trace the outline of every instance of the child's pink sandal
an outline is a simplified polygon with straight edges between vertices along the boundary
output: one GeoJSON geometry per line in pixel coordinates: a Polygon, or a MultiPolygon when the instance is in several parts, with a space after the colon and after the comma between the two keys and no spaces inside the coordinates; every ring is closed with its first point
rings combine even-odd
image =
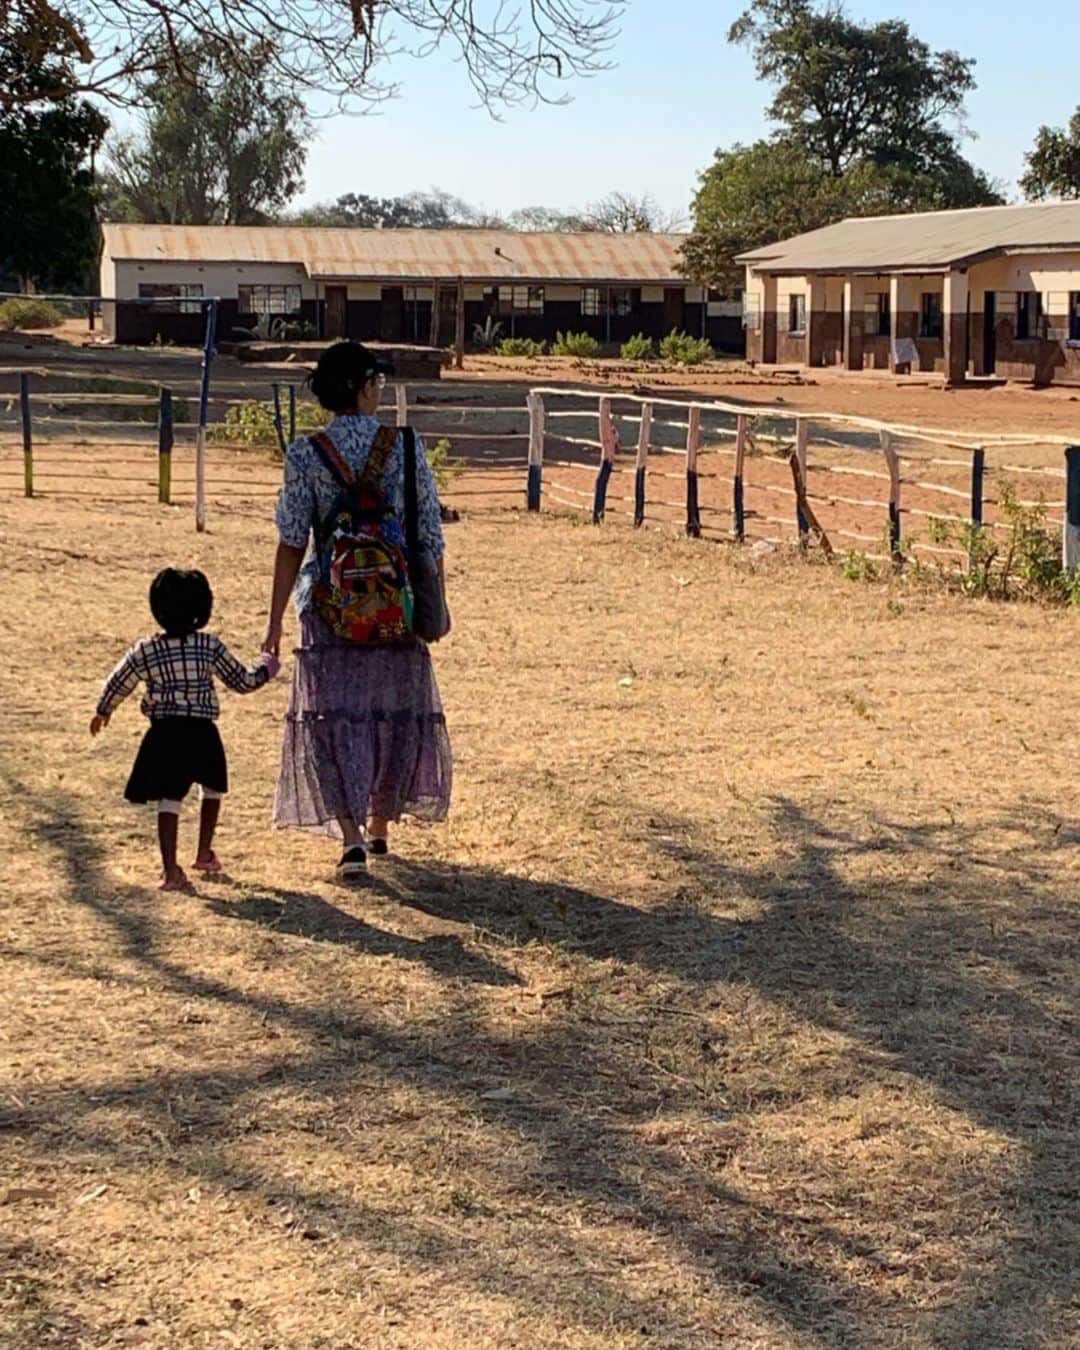
{"type": "Polygon", "coordinates": [[[196,860],[194,864],[194,869],[199,872],[209,874],[216,874],[223,871],[223,866],[215,853],[211,852],[209,858],[205,860],[196,860]]]}
{"type": "Polygon", "coordinates": [[[178,878],[174,879],[164,878],[159,889],[163,892],[185,892],[191,890],[191,884],[186,874],[181,870],[178,878]]]}

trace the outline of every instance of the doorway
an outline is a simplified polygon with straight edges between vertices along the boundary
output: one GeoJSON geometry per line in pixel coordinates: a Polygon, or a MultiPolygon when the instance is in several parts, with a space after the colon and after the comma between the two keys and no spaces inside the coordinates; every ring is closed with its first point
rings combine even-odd
{"type": "Polygon", "coordinates": [[[683,331],[685,316],[685,288],[664,288],[663,327],[664,336],[673,331],[683,331]]]}
{"type": "Polygon", "coordinates": [[[343,285],[328,285],[325,290],[325,336],[329,339],[341,339],[347,337],[347,287],[343,285]]]}
{"type": "Polygon", "coordinates": [[[383,287],[381,293],[380,336],[382,341],[390,343],[401,342],[404,334],[405,310],[404,291],[402,287],[383,287]]]}
{"type": "Polygon", "coordinates": [[[996,369],[996,292],[987,291],[984,300],[982,373],[988,376],[994,374],[996,369]]]}

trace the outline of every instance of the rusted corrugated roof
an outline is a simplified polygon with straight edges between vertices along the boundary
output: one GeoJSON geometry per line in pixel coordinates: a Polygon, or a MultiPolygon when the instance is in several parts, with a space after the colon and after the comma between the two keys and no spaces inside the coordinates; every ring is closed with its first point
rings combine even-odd
{"type": "Polygon", "coordinates": [[[1080,249],[1080,201],[851,219],[746,253],[738,260],[752,264],[757,271],[786,273],[913,270],[918,268],[943,269],[999,252],[1071,249],[1080,249]]]}
{"type": "Polygon", "coordinates": [[[521,279],[552,282],[610,281],[686,284],[678,269],[678,249],[686,236],[673,234],[539,233],[491,230],[347,229],[284,227],[195,227],[156,225],[104,224],[105,253],[115,261],[167,261],[209,263],[292,263],[303,266],[313,278],[424,280],[461,277],[475,281],[521,279]]]}

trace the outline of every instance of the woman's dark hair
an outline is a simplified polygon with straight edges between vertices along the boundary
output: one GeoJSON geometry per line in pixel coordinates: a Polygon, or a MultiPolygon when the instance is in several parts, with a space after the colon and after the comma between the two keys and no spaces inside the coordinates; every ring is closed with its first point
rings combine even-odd
{"type": "Polygon", "coordinates": [[[381,362],[362,344],[347,341],[337,343],[325,350],[319,360],[316,369],[308,375],[308,386],[323,408],[333,413],[355,408],[357,396],[367,383],[385,368],[386,363],[381,362]]]}
{"type": "Polygon", "coordinates": [[[149,601],[152,614],[167,636],[175,638],[184,638],[205,627],[211,616],[213,605],[213,594],[207,578],[201,571],[166,568],[155,577],[150,588],[149,601]]]}

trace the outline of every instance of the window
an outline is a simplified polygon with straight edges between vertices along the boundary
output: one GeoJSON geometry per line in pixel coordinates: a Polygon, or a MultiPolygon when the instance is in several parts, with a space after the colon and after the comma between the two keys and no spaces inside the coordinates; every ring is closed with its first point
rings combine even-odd
{"type": "Polygon", "coordinates": [[[203,284],[173,283],[139,283],[139,298],[159,300],[152,308],[155,314],[200,314],[202,309],[200,301],[203,295],[203,284]],[[175,300],[174,305],[167,302],[171,300],[175,300]]]}
{"type": "Polygon", "coordinates": [[[935,339],[939,340],[943,338],[943,319],[942,296],[940,292],[922,293],[919,336],[925,339],[935,339]]]}
{"type": "Polygon", "coordinates": [[[1069,318],[1069,341],[1080,343],[1080,291],[1071,293],[1070,297],[1069,318]]]}
{"type": "Polygon", "coordinates": [[[299,285],[274,285],[255,284],[238,286],[238,308],[242,315],[289,315],[301,313],[301,289],[299,285]]]}
{"type": "Polygon", "coordinates": [[[802,294],[789,295],[789,321],[788,330],[790,335],[801,335],[806,333],[806,296],[802,294]]]}
{"type": "Polygon", "coordinates": [[[545,295],[543,286],[514,285],[497,287],[497,303],[498,313],[502,315],[517,314],[544,314],[545,295]]]}
{"type": "Polygon", "coordinates": [[[886,292],[867,292],[864,301],[864,335],[870,337],[890,337],[891,330],[890,294],[886,292]]]}
{"type": "Polygon", "coordinates": [[[1043,312],[1042,297],[1037,291],[1017,292],[1016,340],[1020,341],[1033,340],[1041,337],[1041,321],[1043,312]]]}
{"type": "Polygon", "coordinates": [[[585,316],[602,316],[608,313],[615,316],[627,316],[638,312],[640,299],[640,291],[632,288],[622,287],[584,287],[581,293],[581,313],[585,316]]]}

